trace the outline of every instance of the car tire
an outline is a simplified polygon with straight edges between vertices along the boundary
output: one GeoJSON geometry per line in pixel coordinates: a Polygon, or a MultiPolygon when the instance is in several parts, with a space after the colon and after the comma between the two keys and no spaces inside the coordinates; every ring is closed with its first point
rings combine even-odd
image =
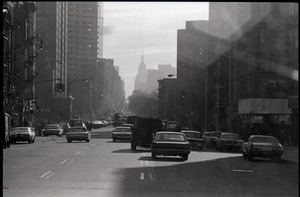
{"type": "Polygon", "coordinates": [[[73,141],[68,139],[67,142],[70,143],[73,141]]]}
{"type": "Polygon", "coordinates": [[[31,144],[32,142],[31,138],[29,141],[28,139],[28,143],[31,144]]]}
{"type": "Polygon", "coordinates": [[[253,160],[253,156],[249,154],[248,156],[248,160],[251,161],[253,160]]]}
{"type": "Polygon", "coordinates": [[[10,148],[10,142],[9,140],[6,144],[6,147],[9,148],[10,148]]]}
{"type": "Polygon", "coordinates": [[[156,154],[152,153],[151,155],[153,159],[156,159],[157,158],[156,154]]]}
{"type": "Polygon", "coordinates": [[[113,142],[116,142],[116,139],[113,138],[113,142]]]}
{"type": "Polygon", "coordinates": [[[35,138],[33,138],[32,141],[33,144],[35,142],[35,138]]]}
{"type": "Polygon", "coordinates": [[[90,139],[87,139],[86,141],[87,143],[90,142],[90,139]]]}
{"type": "Polygon", "coordinates": [[[247,156],[244,152],[242,157],[244,158],[242,159],[247,159],[247,156]]]}
{"type": "Polygon", "coordinates": [[[184,155],[183,154],[182,159],[186,161],[187,159],[188,161],[188,155],[184,155]]]}

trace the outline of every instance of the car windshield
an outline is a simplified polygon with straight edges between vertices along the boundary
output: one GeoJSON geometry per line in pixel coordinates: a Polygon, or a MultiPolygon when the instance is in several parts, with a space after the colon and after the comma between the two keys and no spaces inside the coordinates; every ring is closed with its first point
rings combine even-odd
{"type": "Polygon", "coordinates": [[[224,139],[235,140],[240,140],[240,136],[239,135],[231,134],[225,134],[221,137],[224,139]]]}
{"type": "Polygon", "coordinates": [[[183,135],[175,134],[157,134],[155,138],[158,141],[181,141],[181,142],[185,141],[185,137],[183,135]]]}
{"type": "Polygon", "coordinates": [[[14,128],[11,130],[16,131],[14,130],[23,131],[28,131],[28,128],[14,128]]]}
{"type": "Polygon", "coordinates": [[[186,136],[188,138],[201,138],[201,133],[187,132],[183,132],[186,136]]]}
{"type": "Polygon", "coordinates": [[[117,132],[131,132],[130,128],[118,128],[113,131],[117,132]]]}
{"type": "Polygon", "coordinates": [[[265,143],[270,143],[275,144],[279,142],[274,138],[270,137],[254,137],[252,140],[252,142],[265,143]]]}

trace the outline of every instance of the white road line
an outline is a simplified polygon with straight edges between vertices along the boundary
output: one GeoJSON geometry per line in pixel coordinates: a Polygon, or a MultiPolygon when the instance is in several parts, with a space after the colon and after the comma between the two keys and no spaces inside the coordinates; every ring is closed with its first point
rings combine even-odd
{"type": "Polygon", "coordinates": [[[44,177],[53,171],[49,171],[45,173],[41,176],[39,177],[42,178],[44,177]]]}
{"type": "Polygon", "coordinates": [[[149,177],[152,182],[154,180],[153,177],[152,173],[150,171],[149,173],[149,177]]]}
{"type": "Polygon", "coordinates": [[[47,179],[51,177],[51,176],[55,174],[54,172],[50,174],[46,177],[44,178],[47,179]]]}
{"type": "Polygon", "coordinates": [[[236,172],[240,172],[253,173],[255,171],[249,170],[244,170],[236,169],[232,169],[232,171],[236,172]]]}
{"type": "Polygon", "coordinates": [[[61,165],[65,163],[68,159],[66,159],[60,163],[61,165]]]}
{"type": "Polygon", "coordinates": [[[67,163],[67,165],[71,164],[74,160],[71,160],[71,161],[67,163]]]}
{"type": "Polygon", "coordinates": [[[143,180],[144,180],[144,173],[140,173],[140,179],[143,180]]]}
{"type": "Polygon", "coordinates": [[[74,154],[77,155],[81,153],[81,151],[79,151],[74,154]]]}

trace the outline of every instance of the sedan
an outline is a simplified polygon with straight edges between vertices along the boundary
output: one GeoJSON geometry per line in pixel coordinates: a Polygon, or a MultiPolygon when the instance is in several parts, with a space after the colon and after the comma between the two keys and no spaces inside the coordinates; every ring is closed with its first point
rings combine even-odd
{"type": "Polygon", "coordinates": [[[12,143],[16,143],[18,141],[27,141],[30,145],[30,143],[34,143],[35,139],[35,133],[32,129],[31,127],[16,127],[12,129],[11,136],[11,141],[12,143]]]}
{"type": "Polygon", "coordinates": [[[203,148],[205,142],[203,138],[202,140],[201,133],[199,131],[185,130],[184,130],[181,132],[185,134],[187,139],[190,144],[191,148],[201,149],[200,150],[203,148]]]}
{"type": "Polygon", "coordinates": [[[59,136],[60,138],[63,134],[63,130],[60,126],[59,124],[49,124],[51,125],[46,125],[46,126],[42,131],[44,136],[55,135],[59,136]]]}
{"type": "Polygon", "coordinates": [[[75,140],[77,141],[81,141],[85,140],[86,142],[90,142],[91,135],[90,134],[90,133],[85,126],[78,126],[74,127],[71,127],[69,132],[67,133],[66,134],[66,138],[68,143],[70,143],[75,140]]]}
{"type": "Polygon", "coordinates": [[[232,149],[237,150],[235,151],[240,151],[243,141],[241,139],[239,134],[233,133],[226,132],[222,133],[220,137],[216,140],[216,148],[217,150],[232,149]]]}
{"type": "Polygon", "coordinates": [[[243,143],[242,148],[242,150],[243,158],[247,158],[251,161],[254,157],[258,157],[269,158],[273,160],[280,160],[282,155],[284,154],[284,150],[282,145],[280,144],[276,138],[272,136],[258,135],[251,135],[248,140],[248,141],[243,143]]]}
{"type": "Polygon", "coordinates": [[[129,127],[116,127],[112,132],[112,138],[115,143],[116,141],[117,140],[131,140],[131,128],[129,127]]]}
{"type": "Polygon", "coordinates": [[[151,150],[152,158],[155,159],[157,155],[168,156],[181,156],[183,160],[188,160],[188,157],[191,151],[190,145],[187,139],[185,134],[180,132],[162,131],[158,131],[160,132],[157,132],[151,144],[151,150]]]}

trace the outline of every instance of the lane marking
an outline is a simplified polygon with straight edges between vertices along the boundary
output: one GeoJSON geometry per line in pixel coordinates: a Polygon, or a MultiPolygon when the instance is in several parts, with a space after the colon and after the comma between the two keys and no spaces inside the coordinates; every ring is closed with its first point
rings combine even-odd
{"type": "Polygon", "coordinates": [[[68,159],[66,159],[60,163],[61,165],[65,163],[68,159]]]}
{"type": "Polygon", "coordinates": [[[46,177],[44,178],[47,179],[54,175],[55,173],[54,172],[50,174],[46,177]]]}
{"type": "Polygon", "coordinates": [[[74,154],[77,155],[81,153],[81,151],[79,151],[74,154]]]}
{"type": "Polygon", "coordinates": [[[154,180],[153,176],[151,172],[149,172],[149,177],[152,182],[154,180]]]}
{"type": "Polygon", "coordinates": [[[39,177],[42,178],[44,177],[53,171],[49,171],[45,173],[41,176],[39,177]]]}
{"type": "Polygon", "coordinates": [[[246,170],[236,169],[232,169],[232,171],[236,172],[240,172],[253,173],[255,171],[250,170],[246,170]]]}
{"type": "Polygon", "coordinates": [[[144,173],[140,173],[140,179],[143,180],[144,180],[144,173]]]}
{"type": "Polygon", "coordinates": [[[71,161],[67,163],[67,165],[71,164],[74,160],[71,160],[71,161]]]}

